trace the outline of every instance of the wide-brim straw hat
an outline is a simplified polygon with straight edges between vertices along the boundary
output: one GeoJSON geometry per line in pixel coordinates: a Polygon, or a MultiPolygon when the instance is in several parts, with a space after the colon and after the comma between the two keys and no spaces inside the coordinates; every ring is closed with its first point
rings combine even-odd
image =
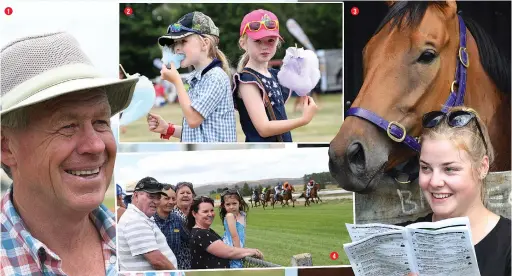
{"type": "Polygon", "coordinates": [[[21,38],[1,48],[0,56],[1,76],[1,115],[20,108],[25,107],[70,93],[96,88],[103,88],[106,92],[111,109],[112,116],[129,106],[138,78],[134,77],[122,80],[103,76],[92,64],[87,55],[83,52],[75,38],[66,32],[57,32],[21,38]]]}

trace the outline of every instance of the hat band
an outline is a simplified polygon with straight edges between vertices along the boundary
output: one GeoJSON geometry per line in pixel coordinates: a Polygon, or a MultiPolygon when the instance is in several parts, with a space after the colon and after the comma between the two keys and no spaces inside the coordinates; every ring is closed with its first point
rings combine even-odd
{"type": "Polygon", "coordinates": [[[34,95],[41,91],[58,84],[72,80],[88,78],[95,78],[102,77],[92,65],[90,65],[79,63],[73,64],[65,65],[46,71],[23,82],[4,95],[2,95],[1,107],[2,111],[8,109],[34,95]]]}

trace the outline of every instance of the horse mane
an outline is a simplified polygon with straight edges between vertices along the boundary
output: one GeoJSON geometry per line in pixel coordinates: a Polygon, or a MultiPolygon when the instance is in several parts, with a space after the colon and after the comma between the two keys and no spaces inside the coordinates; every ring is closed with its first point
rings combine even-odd
{"type": "Polygon", "coordinates": [[[416,28],[421,22],[429,6],[433,6],[442,11],[448,4],[444,1],[432,1],[428,2],[422,1],[396,1],[390,8],[388,12],[382,21],[374,34],[375,35],[389,22],[391,22],[391,29],[398,27],[398,29],[405,27],[412,28],[416,28]]]}
{"type": "Polygon", "coordinates": [[[498,89],[508,96],[510,96],[511,90],[511,80],[510,63],[500,51],[491,38],[480,25],[477,24],[474,20],[460,12],[461,15],[468,29],[475,39],[478,49],[481,64],[485,71],[496,85],[498,89]]]}
{"type": "MultiPolygon", "coordinates": [[[[503,92],[505,95],[510,96],[511,90],[511,83],[510,62],[502,55],[490,36],[485,31],[485,30],[472,19],[461,12],[459,12],[463,19],[468,29],[475,39],[477,45],[481,63],[484,70],[495,84],[499,90],[503,92]]],[[[429,2],[417,1],[397,1],[391,7],[374,34],[375,36],[389,21],[392,29],[396,28],[400,29],[404,27],[415,28],[420,24],[429,6],[433,6],[442,11],[448,4],[444,1],[433,1],[429,2]]]]}

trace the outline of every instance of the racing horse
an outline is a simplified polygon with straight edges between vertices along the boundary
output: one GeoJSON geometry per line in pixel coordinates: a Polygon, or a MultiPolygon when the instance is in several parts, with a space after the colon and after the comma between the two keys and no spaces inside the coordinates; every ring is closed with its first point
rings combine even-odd
{"type": "Polygon", "coordinates": [[[423,114],[435,110],[445,111],[454,106],[464,105],[477,110],[488,129],[492,144],[497,154],[492,171],[509,171],[511,166],[510,127],[510,69],[507,60],[501,55],[489,35],[471,19],[458,13],[456,1],[436,2],[426,2],[388,1],[389,11],[363,50],[363,83],[338,133],[329,145],[329,171],[341,187],[358,195],[372,194],[387,185],[396,185],[395,190],[389,189],[396,196],[399,188],[414,189],[412,182],[417,180],[419,169],[418,154],[420,147],[417,137],[422,132],[421,119],[423,114]]]}
{"type": "Polygon", "coordinates": [[[310,206],[310,200],[314,203],[318,203],[320,201],[321,203],[321,200],[318,195],[318,191],[320,188],[320,184],[316,182],[310,192],[309,197],[307,196],[307,192],[305,189],[299,197],[300,198],[305,198],[305,201],[304,206],[310,206]],[[315,202],[315,197],[318,200],[315,202]]]}
{"type": "Polygon", "coordinates": [[[290,188],[284,191],[284,193],[283,197],[282,202],[281,201],[283,208],[285,205],[289,206],[289,202],[287,201],[291,200],[292,202],[292,206],[293,208],[296,200],[296,199],[293,198],[293,192],[295,192],[295,190],[294,186],[290,184],[289,186],[290,188]]]}
{"type": "Polygon", "coordinates": [[[271,201],[271,205],[274,209],[275,204],[278,202],[280,202],[282,207],[287,206],[289,206],[288,200],[291,200],[294,208],[295,199],[293,199],[292,192],[295,191],[295,190],[292,184],[288,186],[291,187],[283,190],[283,194],[278,194],[276,200],[274,196],[273,195],[271,201]]]}
{"type": "Polygon", "coordinates": [[[269,201],[272,202],[273,200],[273,195],[271,195],[271,189],[267,189],[265,192],[260,194],[260,202],[262,205],[264,209],[265,209],[269,201]]]}
{"type": "Polygon", "coordinates": [[[318,204],[318,203],[323,201],[320,198],[318,193],[320,189],[320,184],[318,183],[316,183],[313,188],[312,188],[310,197],[314,203],[318,204]],[[316,203],[315,201],[316,198],[316,203]]]}
{"type": "Polygon", "coordinates": [[[251,204],[251,208],[254,207],[258,207],[258,205],[262,205],[260,194],[256,189],[256,193],[251,195],[251,198],[249,200],[251,204]]]}

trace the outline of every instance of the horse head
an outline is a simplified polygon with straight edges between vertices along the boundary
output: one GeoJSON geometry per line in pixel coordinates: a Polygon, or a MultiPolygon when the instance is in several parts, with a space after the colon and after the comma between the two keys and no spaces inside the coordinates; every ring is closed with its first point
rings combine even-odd
{"type": "Polygon", "coordinates": [[[421,123],[422,115],[433,110],[440,110],[444,107],[463,104],[477,110],[488,127],[496,152],[502,152],[501,160],[495,159],[495,170],[510,170],[510,97],[504,93],[510,93],[510,72],[493,43],[478,25],[463,19],[458,13],[455,1],[437,2],[426,2],[388,1],[389,12],[363,50],[363,83],[338,133],[331,143],[329,150],[329,168],[332,175],[343,189],[361,193],[370,193],[379,183],[391,178],[397,180],[405,173],[413,177],[418,165],[417,156],[420,148],[416,137],[422,132],[421,123]]]}

